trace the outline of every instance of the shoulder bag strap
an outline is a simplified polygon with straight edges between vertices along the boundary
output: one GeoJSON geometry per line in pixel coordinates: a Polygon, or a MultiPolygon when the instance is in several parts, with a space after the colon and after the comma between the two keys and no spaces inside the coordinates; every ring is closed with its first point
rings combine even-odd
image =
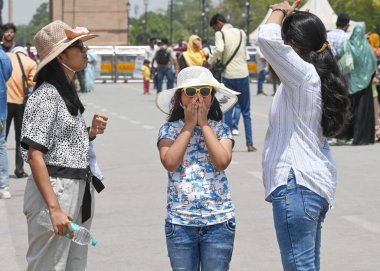
{"type": "Polygon", "coordinates": [[[22,78],[24,91],[25,95],[27,94],[28,82],[24,69],[24,68],[21,61],[19,54],[20,53],[16,53],[17,58],[22,72],[22,78]]]}
{"type": "Polygon", "coordinates": [[[242,37],[241,30],[239,30],[240,34],[240,39],[238,47],[236,48],[233,54],[227,62],[226,62],[225,66],[226,68],[229,63],[230,63],[237,53],[241,45],[242,41],[242,37]]]}

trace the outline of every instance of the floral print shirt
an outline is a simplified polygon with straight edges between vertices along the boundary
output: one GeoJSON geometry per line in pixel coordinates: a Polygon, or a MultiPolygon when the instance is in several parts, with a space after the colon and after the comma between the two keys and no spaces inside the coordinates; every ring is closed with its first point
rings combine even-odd
{"type": "MultiPolygon", "coordinates": [[[[234,206],[231,200],[229,185],[224,171],[216,169],[213,165],[207,149],[203,135],[199,126],[195,126],[181,165],[173,172],[167,172],[169,177],[167,195],[167,215],[166,220],[174,224],[193,226],[201,226],[222,223],[234,217],[234,206]]],[[[165,123],[159,130],[158,141],[166,138],[175,141],[185,123],[181,120],[178,121],[165,123]]],[[[229,128],[225,123],[209,120],[209,124],[215,133],[218,139],[233,139],[229,128]]]]}

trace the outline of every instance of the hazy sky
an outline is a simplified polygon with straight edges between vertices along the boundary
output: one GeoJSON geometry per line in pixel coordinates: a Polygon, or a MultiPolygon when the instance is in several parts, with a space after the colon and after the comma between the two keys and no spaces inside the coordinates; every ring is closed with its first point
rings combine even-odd
{"type": "MultiPolygon", "coordinates": [[[[15,25],[21,24],[25,24],[29,23],[37,8],[41,3],[48,2],[47,0],[13,0],[13,16],[15,25]]],[[[144,0],[130,0],[131,6],[130,16],[135,17],[136,15],[135,10],[135,6],[137,6],[137,12],[138,10],[137,17],[145,11],[144,0]]],[[[162,9],[167,9],[169,0],[148,0],[148,11],[162,9]]],[[[4,23],[8,22],[8,0],[4,0],[4,6],[2,14],[4,23]]]]}

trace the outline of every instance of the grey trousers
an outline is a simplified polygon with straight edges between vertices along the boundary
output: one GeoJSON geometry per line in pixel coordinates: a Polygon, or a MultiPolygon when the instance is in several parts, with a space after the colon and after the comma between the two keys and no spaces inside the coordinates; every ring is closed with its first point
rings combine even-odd
{"type": "MultiPolygon", "coordinates": [[[[29,246],[26,257],[28,265],[27,271],[81,271],[86,269],[88,246],[81,246],[74,243],[68,238],[56,235],[52,232],[37,223],[38,214],[43,209],[48,208],[38,189],[32,176],[28,178],[24,196],[24,214],[26,215],[28,227],[28,238],[29,246]]],[[[81,218],[81,210],[82,202],[85,186],[85,181],[75,179],[51,178],[51,184],[60,204],[62,210],[72,217],[73,217],[76,224],[81,225],[89,229],[91,225],[95,205],[94,192],[93,186],[91,184],[92,206],[92,213],[91,218],[82,225],[81,218]]]]}

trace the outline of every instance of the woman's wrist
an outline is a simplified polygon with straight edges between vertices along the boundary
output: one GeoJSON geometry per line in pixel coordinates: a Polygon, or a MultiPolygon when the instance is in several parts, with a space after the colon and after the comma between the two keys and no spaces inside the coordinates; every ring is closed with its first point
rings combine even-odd
{"type": "Polygon", "coordinates": [[[96,137],[96,133],[94,133],[94,129],[91,128],[93,127],[88,127],[88,133],[90,141],[94,140],[96,137]]]}

